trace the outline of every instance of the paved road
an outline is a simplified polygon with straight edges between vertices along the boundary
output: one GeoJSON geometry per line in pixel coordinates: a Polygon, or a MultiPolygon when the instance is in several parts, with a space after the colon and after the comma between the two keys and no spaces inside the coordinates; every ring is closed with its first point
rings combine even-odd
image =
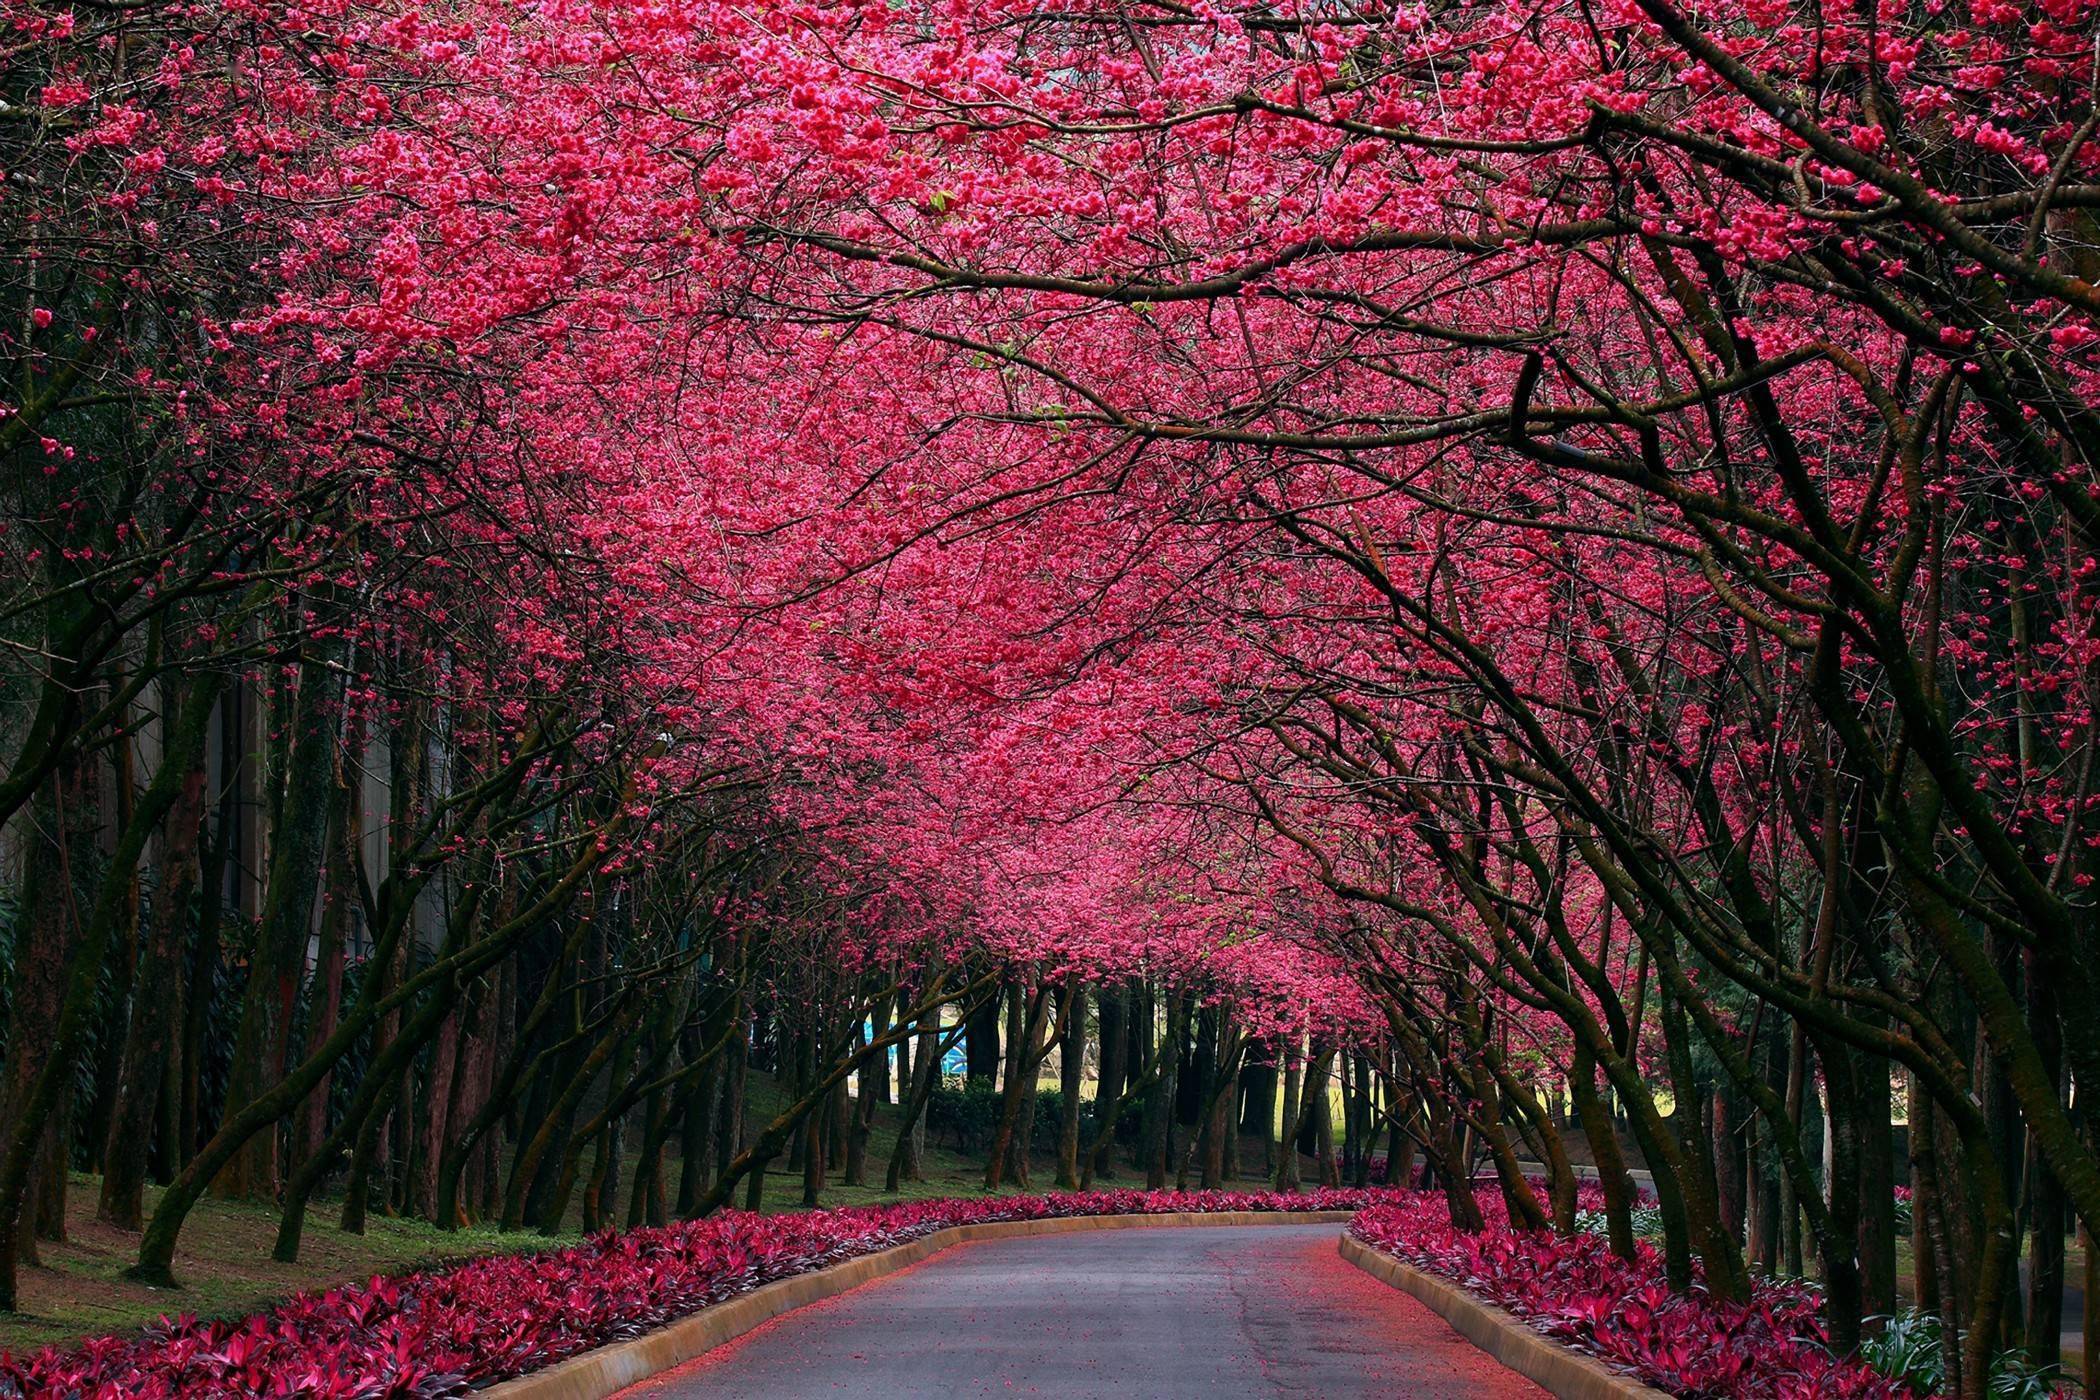
{"type": "Polygon", "coordinates": [[[1338,1225],[1132,1229],[962,1244],[896,1274],[774,1320],[692,1363],[622,1393],[621,1400],[668,1400],[672,1397],[958,1397],[1022,1395],[1180,1400],[1307,1396],[1388,1400],[1477,1400],[1546,1394],[1473,1347],[1424,1306],[1343,1262],[1336,1253],[1338,1225]]]}

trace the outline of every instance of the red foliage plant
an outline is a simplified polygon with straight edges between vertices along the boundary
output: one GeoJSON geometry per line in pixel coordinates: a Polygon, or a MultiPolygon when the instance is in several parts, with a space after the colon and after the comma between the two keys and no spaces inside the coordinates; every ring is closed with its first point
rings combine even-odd
{"type": "Polygon", "coordinates": [[[571,1248],[500,1257],[300,1296],[241,1320],[166,1318],[137,1336],[98,1338],[70,1351],[51,1348],[26,1358],[0,1354],[0,1397],[300,1397],[334,1400],[453,1396],[536,1370],[592,1348],[633,1337],[769,1282],[909,1242],[941,1228],[975,1223],[1077,1216],[1187,1212],[1355,1210],[1405,1193],[1322,1188],[1302,1193],[1126,1190],[920,1202],[775,1215],[729,1212],[666,1227],[602,1234],[571,1248]]]}
{"type": "Polygon", "coordinates": [[[1646,1243],[1637,1244],[1635,1263],[1616,1258],[1600,1236],[1511,1229],[1485,1193],[1480,1200],[1490,1228],[1472,1235],[1452,1228],[1441,1197],[1426,1194],[1369,1206],[1348,1227],[1356,1238],[1515,1314],[1540,1332],[1600,1358],[1673,1395],[1701,1400],[1895,1400],[1911,1390],[1854,1360],[1836,1357],[1826,1345],[1818,1292],[1805,1284],[1759,1282],[1746,1304],[1723,1303],[1698,1289],[1677,1295],[1666,1286],[1660,1255],[1646,1243]]]}

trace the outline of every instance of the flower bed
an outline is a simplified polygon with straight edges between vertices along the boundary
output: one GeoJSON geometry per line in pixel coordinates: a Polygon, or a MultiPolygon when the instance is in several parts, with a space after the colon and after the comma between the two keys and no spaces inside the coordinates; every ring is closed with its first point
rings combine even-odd
{"type": "Polygon", "coordinates": [[[1122,1191],[938,1201],[765,1216],[728,1211],[701,1221],[599,1236],[571,1248],[477,1260],[464,1265],[297,1296],[267,1311],[234,1322],[169,1317],[138,1335],[97,1339],[67,1352],[52,1348],[20,1358],[0,1354],[0,1396],[214,1396],[386,1397],[390,1400],[458,1395],[648,1331],[766,1283],[911,1241],[944,1227],[977,1223],[1079,1216],[1188,1212],[1356,1210],[1400,1193],[1322,1189],[1302,1193],[1122,1191]]]}
{"type": "Polygon", "coordinates": [[[1638,1264],[1612,1256],[1605,1241],[1589,1233],[1566,1237],[1510,1229],[1497,1202],[1482,1195],[1490,1227],[1475,1236],[1452,1229],[1440,1197],[1425,1195],[1370,1206],[1355,1217],[1348,1230],[1361,1241],[1507,1310],[1548,1336],[1624,1369],[1643,1382],[1680,1397],[1722,1400],[1907,1400],[1911,1389],[1857,1362],[1833,1357],[1825,1345],[1817,1293],[1805,1285],[1759,1283],[1747,1305],[1726,1304],[1701,1292],[1673,1295],[1664,1283],[1661,1257],[1650,1245],[1638,1244],[1638,1264]]]}
{"type": "MultiPolygon", "coordinates": [[[[727,1211],[703,1221],[599,1236],[570,1248],[487,1259],[293,1298],[269,1310],[232,1322],[169,1317],[139,1334],[0,1360],[0,1400],[21,1396],[184,1396],[438,1397],[460,1395],[657,1327],[770,1282],[896,1246],[955,1225],[1093,1215],[1356,1210],[1352,1235],[1508,1310],[1547,1336],[1603,1359],[1672,1394],[1704,1400],[1903,1400],[1910,1388],[1827,1351],[1812,1287],[1762,1284],[1745,1306],[1668,1292],[1657,1251],[1641,1243],[1637,1264],[1616,1259],[1600,1237],[1511,1230],[1495,1192],[1479,1193],[1489,1228],[1475,1236],[1451,1228],[1442,1193],[1324,1188],[1300,1193],[1120,1191],[933,1201],[766,1216],[727,1211]]],[[[1581,1204],[1602,1208],[1590,1185],[1581,1204]]]]}

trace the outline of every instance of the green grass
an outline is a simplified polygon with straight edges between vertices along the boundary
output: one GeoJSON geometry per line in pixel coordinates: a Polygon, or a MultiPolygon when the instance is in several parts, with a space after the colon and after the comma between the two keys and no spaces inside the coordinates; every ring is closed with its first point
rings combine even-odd
{"type": "MultiPolygon", "coordinates": [[[[0,1350],[21,1351],[144,1326],[165,1312],[238,1317],[291,1294],[471,1256],[536,1249],[564,1242],[526,1233],[503,1234],[487,1227],[446,1233],[423,1221],[373,1217],[364,1235],[347,1235],[336,1228],[339,1203],[322,1203],[310,1208],[301,1259],[290,1266],[271,1259],[280,1213],[267,1205],[206,1199],[195,1207],[186,1223],[174,1267],[182,1288],[155,1290],[121,1277],[135,1258],[138,1236],[99,1222],[93,1217],[99,1178],[75,1173],[69,1185],[67,1242],[40,1242],[41,1265],[20,1270],[22,1312],[0,1315],[0,1350]]],[[[161,1193],[149,1186],[145,1202],[150,1213],[161,1193]]]]}
{"type": "MultiPolygon", "coordinates": [[[[272,1205],[204,1199],[189,1214],[174,1263],[177,1290],[152,1289],[121,1277],[135,1257],[139,1237],[94,1219],[99,1178],[75,1173],[68,1189],[68,1241],[40,1243],[42,1264],[20,1270],[21,1312],[0,1315],[0,1350],[22,1351],[141,1328],[167,1312],[217,1317],[243,1316],[293,1294],[480,1255],[536,1250],[574,1242],[581,1235],[580,1206],[572,1205],[564,1233],[552,1237],[480,1226],[447,1233],[422,1220],[370,1216],[365,1235],[347,1235],[337,1228],[340,1200],[322,1200],[310,1207],[299,1262],[287,1265],[271,1259],[280,1214],[272,1205]]],[[[896,1137],[894,1108],[878,1118],[866,1157],[870,1186],[845,1187],[838,1171],[829,1172],[823,1207],[981,1195],[983,1165],[929,1141],[922,1177],[892,1196],[881,1185],[896,1137]]],[[[762,1208],[769,1211],[803,1210],[801,1172],[787,1170],[784,1157],[768,1175],[762,1208]]],[[[755,1125],[779,1109],[782,1096],[766,1076],[752,1076],[750,1118],[755,1125]]],[[[617,1203],[617,1221],[624,1224],[636,1162],[631,1138],[625,1162],[630,1177],[617,1203]]],[[[1048,1190],[1055,1166],[1039,1155],[1032,1189],[1048,1190]]],[[[149,1186],[145,1204],[149,1216],[161,1192],[149,1186]]],[[[669,1161],[673,1191],[679,1165],[669,1161]]]]}

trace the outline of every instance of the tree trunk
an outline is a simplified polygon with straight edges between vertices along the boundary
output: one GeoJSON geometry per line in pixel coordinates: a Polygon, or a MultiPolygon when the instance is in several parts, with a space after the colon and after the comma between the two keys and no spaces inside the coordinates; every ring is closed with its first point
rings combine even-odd
{"type": "MultiPolygon", "coordinates": [[[[2031,1255],[2026,1305],[2027,1349],[2036,1366],[2053,1366],[2060,1361],[2066,1263],[2066,1234],[2070,1224],[2069,1200],[2057,1177],[2044,1161],[2032,1133],[2024,1141],[2031,1255]]],[[[2065,1077],[2062,1065],[2061,1028],[2054,993],[2038,967],[2035,955],[2030,949],[2024,955],[2023,979],[2028,998],[2028,1010],[2046,1070],[2055,1078],[2059,1097],[2064,1097],[2065,1077]]]]}
{"type": "Polygon", "coordinates": [[[826,1092],[815,1110],[809,1113],[803,1122],[803,1183],[802,1204],[807,1207],[819,1207],[825,1183],[826,1159],[826,1141],[835,1105],[835,1098],[826,1092]]]}
{"type": "MultiPolygon", "coordinates": [[[[876,1086],[871,1078],[877,1059],[888,1065],[888,1056],[871,1056],[861,1071],[861,1090],[856,1098],[846,1098],[846,1081],[840,1079],[831,1103],[844,1109],[834,1120],[846,1143],[846,1186],[861,1186],[867,1172],[867,1135],[872,1126],[867,1120],[876,1107],[876,1086]]],[[[857,1026],[853,1032],[856,1046],[867,1040],[867,1032],[857,1026]]],[[[882,1020],[888,1023],[888,998],[882,1001],[882,1020]]],[[[883,1037],[879,1030],[875,1039],[883,1037]]]]}
{"type": "Polygon", "coordinates": [[[398,1068],[414,1059],[441,1024],[455,1020],[450,1009],[462,992],[452,986],[441,986],[407,1023],[401,1034],[370,1064],[342,1120],[288,1176],[274,1255],[279,1262],[295,1262],[300,1248],[308,1203],[346,1141],[355,1140],[347,1188],[341,1228],[348,1234],[363,1233],[370,1175],[378,1137],[389,1109],[404,1080],[398,1068]]]}
{"type": "Polygon", "coordinates": [[[1061,1010],[1066,1029],[1060,1048],[1060,1116],[1056,1184],[1061,1191],[1078,1189],[1081,1106],[1086,1039],[1087,992],[1084,985],[1075,980],[1067,984],[1062,994],[1069,1003],[1061,1010]]]}
{"type": "Polygon", "coordinates": [[[1339,1186],[1340,1182],[1335,1140],[1330,1089],[1333,1051],[1319,1057],[1315,1074],[1309,1077],[1308,1096],[1314,1126],[1316,1159],[1318,1163],[1321,1185],[1329,1187],[1339,1186]]]}
{"type": "Polygon", "coordinates": [[[1029,993],[1017,984],[1008,990],[1007,1056],[1000,1114],[985,1173],[984,1186],[987,1191],[997,1190],[1009,1175],[1018,1186],[1027,1186],[1027,1155],[1030,1124],[1022,1122],[1024,1112],[1032,1117],[1033,1093],[1050,1006],[1050,989],[1045,983],[1029,993]]]}
{"type": "MultiPolygon", "coordinates": [[[[71,892],[77,842],[83,858],[92,830],[81,830],[86,765],[62,763],[43,787],[50,797],[49,820],[36,829],[54,833],[48,857],[58,882],[37,881],[67,914],[59,928],[84,928],[52,985],[59,1000],[34,1006],[35,997],[17,1000],[0,1129],[6,1129],[0,1149],[0,1311],[14,1310],[24,1222],[37,1156],[53,1126],[63,1121],[73,1059],[91,1021],[96,981],[135,869],[149,838],[179,796],[182,782],[200,754],[218,682],[202,681],[194,685],[165,741],[162,759],[148,788],[139,799],[131,826],[119,836],[83,927],[73,916],[71,892]],[[54,1010],[47,1028],[37,1028],[36,1016],[54,1010]],[[25,1048],[32,1043],[41,1048],[34,1058],[25,1048]]],[[[49,935],[39,932],[41,916],[33,908],[23,911],[27,941],[18,946],[18,969],[26,963],[41,980],[49,935]]],[[[63,1183],[63,1160],[55,1176],[63,1183]]]]}
{"type": "MultiPolygon", "coordinates": [[[[272,834],[269,875],[233,1057],[226,1110],[229,1115],[257,1100],[284,1076],[293,1009],[303,971],[329,822],[342,689],[343,642],[332,633],[309,641],[291,721],[292,736],[280,818],[272,834]]],[[[253,1135],[213,1183],[215,1194],[230,1198],[267,1199],[276,1195],[280,1179],[278,1134],[273,1130],[253,1135]]]]}
{"type": "MultiPolygon", "coordinates": [[[[103,1034],[95,1044],[93,1081],[80,1130],[106,1180],[108,1172],[107,1146],[124,1070],[124,1045],[136,1008],[141,941],[142,898],[138,863],[128,873],[116,872],[111,876],[122,884],[122,910],[103,970],[104,994],[114,1011],[119,1034],[103,1034]]],[[[114,796],[113,830],[119,834],[134,821],[138,779],[134,716],[127,711],[108,749],[108,761],[99,776],[111,779],[114,796]]],[[[56,1179],[63,1183],[71,1150],[63,1147],[58,1154],[59,1168],[56,1179]]],[[[45,1237],[64,1238],[65,1219],[61,1200],[55,1233],[45,1237]]],[[[145,1119],[150,1123],[151,1081],[145,1119]]]]}
{"type": "MultiPolygon", "coordinates": [[[[1799,1200],[1793,1179],[1782,1169],[1779,1182],[1781,1270],[1788,1277],[1801,1277],[1805,1271],[1799,1200]]],[[[1803,1030],[1797,1022],[1792,1031],[1787,1074],[1786,1116],[1797,1131],[1802,1121],[1806,1084],[1807,1041],[1803,1030]]],[[[1782,1131],[1786,1125],[1774,1125],[1774,1132],[1782,1131]]]]}
{"type": "Polygon", "coordinates": [[[2081,1374],[2086,1377],[2100,1376],[2100,1247],[2092,1232],[2081,1223],[2078,1234],[2083,1260],[2081,1275],[2082,1305],[2081,1374]]]}
{"type": "Polygon", "coordinates": [[[1285,1059],[1279,1140],[1275,1161],[1273,1185],[1276,1191],[1296,1191],[1301,1184],[1296,1143],[1303,1086],[1303,1071],[1300,1046],[1292,1042],[1281,1049],[1285,1059]]]}
{"type": "Polygon", "coordinates": [[[1398,1097],[1399,1082],[1395,1081],[1391,1087],[1394,1100],[1389,1126],[1385,1167],[1380,1181],[1383,1186],[1405,1188],[1411,1184],[1415,1143],[1403,1125],[1403,1114],[1412,1114],[1412,1108],[1398,1097]]]}
{"type": "MultiPolygon", "coordinates": [[[[683,1092],[682,1122],[680,1130],[681,1167],[676,1214],[682,1219],[690,1219],[701,1194],[712,1180],[714,1169],[713,1136],[716,1131],[724,1074],[722,1067],[718,1065],[687,1083],[683,1092]]],[[[689,1059],[699,1052],[698,1042],[706,1039],[705,1032],[687,1038],[686,1053],[689,1059]]]]}
{"type": "Polygon", "coordinates": [[[1218,1012],[1217,1041],[1211,1082],[1205,1086],[1206,1104],[1200,1140],[1201,1171],[1200,1180],[1203,1189],[1218,1189],[1225,1184],[1229,1143],[1234,1136],[1237,1118],[1234,1089],[1237,1080],[1238,1050],[1234,1042],[1230,1010],[1221,1007],[1218,1012]]]}
{"type": "Polygon", "coordinates": [[[438,1028],[430,1069],[425,1107],[418,1130],[423,1148],[416,1157],[411,1209],[415,1215],[434,1221],[437,1217],[439,1164],[450,1124],[448,1114],[454,1100],[453,1087],[457,1072],[460,1041],[460,1018],[456,1012],[446,1016],[438,1028]]]}
{"type": "Polygon", "coordinates": [[[844,1183],[849,1186],[865,1186],[867,1150],[872,1133],[874,1115],[876,1110],[875,1087],[872,1082],[866,1082],[861,1094],[851,1100],[850,1123],[847,1134],[844,1174],[844,1183]]]}
{"type": "MultiPolygon", "coordinates": [[[[949,1045],[942,1037],[939,1021],[939,1011],[936,1007],[925,1019],[917,1038],[916,1057],[927,1057],[928,1063],[925,1069],[929,1090],[940,1088],[945,1071],[942,1063],[949,1045]]],[[[911,1181],[924,1180],[924,1165],[927,1159],[927,1116],[922,1102],[919,1112],[912,1117],[909,1124],[909,1158],[907,1174],[911,1181]]]]}
{"type": "Polygon", "coordinates": [[[2047,1166],[2041,1163],[2037,1152],[2029,1162],[2031,1253],[2026,1305],[2027,1350],[2034,1365],[2047,1367],[2060,1363],[2064,1290],[2066,1279],[2066,1233],[2069,1222],[2064,1193],[2047,1166]]]}
{"type": "Polygon", "coordinates": [[[178,1146],[173,1158],[180,1164],[204,1145],[206,1112],[202,1063],[214,1005],[225,904],[226,870],[241,816],[237,794],[242,761],[239,737],[240,723],[236,692],[228,691],[221,696],[216,714],[220,737],[219,771],[214,782],[220,796],[210,839],[202,857],[199,881],[198,925],[185,976],[186,994],[183,1009],[181,1091],[178,1112],[178,1146]]]}
{"type": "Polygon", "coordinates": [[[719,1181],[743,1146],[746,1110],[745,1106],[750,1054],[750,1019],[739,1012],[741,1024],[729,1042],[723,1089],[718,1099],[719,1119],[714,1133],[715,1177],[719,1181]]]}
{"type": "Polygon", "coordinates": [[[1855,1093],[1855,1111],[1858,1127],[1859,1185],[1858,1255],[1861,1267],[1861,1306],[1867,1315],[1891,1316],[1898,1308],[1894,1195],[1894,1145],[1889,1064],[1877,1057],[1861,1055],[1855,1093]]]}
{"type": "MultiPolygon", "coordinates": [[[[178,998],[168,993],[179,984],[185,933],[199,876],[199,851],[206,811],[206,773],[201,753],[188,767],[166,819],[160,854],[161,883],[153,902],[152,923],[139,976],[144,994],[134,997],[104,1152],[104,1174],[97,1216],[120,1229],[135,1231],[143,1228],[143,1188],[154,1119],[169,1079],[165,1071],[175,1034],[178,998]]],[[[177,706],[174,680],[162,680],[163,709],[172,716],[177,706]]]]}
{"type": "MultiPolygon", "coordinates": [[[[10,1219],[0,1219],[0,1235],[17,1241],[21,1262],[38,1264],[39,1204],[47,1192],[49,1139],[71,1098],[72,1066],[53,1067],[49,1048],[57,1036],[82,933],[75,912],[79,881],[92,874],[96,829],[91,763],[71,758],[46,779],[31,800],[25,834],[23,901],[19,913],[5,1081],[0,1083],[0,1152],[24,1154],[24,1180],[10,1219]],[[46,1109],[32,1116],[31,1105],[40,1078],[55,1078],[46,1109]]],[[[0,1310],[11,1310],[15,1259],[0,1256],[0,1310]]],[[[0,1211],[11,1204],[0,1198],[0,1211]]]]}
{"type": "Polygon", "coordinates": [[[659,1089],[649,1093],[643,1113],[643,1139],[638,1157],[634,1193],[628,1210],[627,1229],[660,1226],[669,1223],[668,1198],[666,1192],[664,1150],[676,1116],[668,1093],[659,1089]]]}
{"type": "MultiPolygon", "coordinates": [[[[1093,1131],[1086,1144],[1089,1162],[1098,1162],[1097,1174],[1106,1179],[1114,1179],[1114,1153],[1095,1151],[1107,1109],[1121,1100],[1129,1068],[1128,992],[1122,986],[1107,986],[1099,992],[1099,1068],[1096,1089],[1093,1131]]],[[[1088,1178],[1082,1167],[1082,1182],[1088,1178]]]]}
{"type": "MultiPolygon", "coordinates": [[[[890,1052],[886,1051],[875,1058],[860,1076],[861,1098],[871,1106],[891,1104],[890,1052]]],[[[877,1001],[871,1013],[873,1034],[878,1040],[886,1033],[891,1024],[892,1002],[885,996],[877,1001]]]]}
{"type": "MultiPolygon", "coordinates": [[[[385,1152],[390,1107],[397,1103],[405,1084],[405,1063],[384,1084],[372,1078],[375,1065],[401,1064],[401,1057],[393,1051],[401,1036],[402,1018],[398,1010],[381,1015],[373,1032],[367,1074],[378,1104],[352,1131],[356,1133],[339,1226],[346,1233],[363,1235],[370,1201],[372,1174],[385,1152]]],[[[406,936],[384,957],[367,961],[365,977],[377,977],[380,994],[387,995],[401,983],[405,974],[410,938],[406,936]]],[[[366,1085],[359,1085],[359,1094],[366,1093],[366,1085]]]]}
{"type": "MultiPolygon", "coordinates": [[[[618,1209],[619,1184],[623,1167],[625,1114],[612,1119],[597,1136],[593,1168],[585,1188],[582,1210],[583,1229],[588,1234],[608,1228],[618,1209]]],[[[561,1229],[561,1215],[555,1214],[543,1228],[543,1233],[554,1234],[561,1229]]]]}
{"type": "Polygon", "coordinates": [[[897,1140],[887,1167],[885,1189],[895,1195],[905,1179],[917,1179],[922,1154],[924,1110],[939,1080],[941,1053],[939,1025],[940,1008],[936,1006],[927,1010],[922,1017],[914,1063],[912,1082],[905,1102],[897,1140]]]}
{"type": "Polygon", "coordinates": [[[1171,1133],[1178,1096],[1178,1079],[1184,1043],[1187,1037],[1188,999],[1181,992],[1168,994],[1158,1074],[1148,1093],[1145,1122],[1144,1155],[1148,1190],[1160,1190],[1166,1187],[1171,1149],[1171,1133]]]}
{"type": "Polygon", "coordinates": [[[1631,1213],[1637,1192],[1621,1151],[1614,1123],[1596,1087],[1594,1057],[1586,1043],[1578,1041],[1574,1054],[1571,1084],[1578,1117],[1591,1150],[1605,1206],[1608,1241],[1613,1254],[1631,1263],[1638,1259],[1631,1213]]]}
{"type": "Polygon", "coordinates": [[[1358,1081],[1358,1152],[1352,1167],[1351,1185],[1359,1189],[1369,1188],[1372,1161],[1377,1141],[1378,1112],[1377,1095],[1378,1088],[1368,1055],[1357,1054],[1351,1057],[1356,1070],[1358,1081]]]}
{"type": "MultiPolygon", "coordinates": [[[[330,1039],[339,1020],[347,940],[359,896],[357,857],[362,835],[362,801],[347,755],[339,753],[329,834],[326,873],[318,943],[309,996],[309,1018],[305,1046],[308,1053],[330,1039]]],[[[326,1137],[333,1075],[324,1075],[297,1115],[291,1159],[296,1166],[326,1137]]]]}
{"type": "MultiPolygon", "coordinates": [[[[602,1036],[583,1057],[530,1137],[521,1145],[506,1186],[502,1223],[505,1231],[516,1230],[525,1223],[529,1206],[537,1205],[535,1190],[544,1160],[559,1162],[577,1106],[601,1071],[621,1052],[640,1009],[638,1002],[631,999],[621,1007],[602,1036]]],[[[531,1211],[533,1220],[541,1219],[537,1210],[531,1211]]]]}
{"type": "MultiPolygon", "coordinates": [[[[493,1024],[497,1018],[492,1002],[498,993],[496,978],[482,980],[471,988],[460,1012],[460,1045],[450,1100],[446,1108],[447,1136],[438,1143],[438,1185],[433,1222],[446,1229],[472,1222],[460,1218],[460,1182],[447,1183],[445,1176],[448,1153],[463,1130],[454,1125],[472,1125],[479,1117],[493,1083],[493,1024]]],[[[462,1164],[470,1164],[475,1160],[469,1151],[462,1164]]],[[[472,1199],[471,1182],[467,1198],[472,1199]]]]}
{"type": "Polygon", "coordinates": [[[996,1082],[1000,1057],[1000,1000],[994,998],[970,1017],[966,1024],[965,1041],[966,1084],[991,1084],[996,1082]]]}
{"type": "MultiPolygon", "coordinates": [[[[847,1152],[847,1139],[849,1135],[852,1100],[847,1082],[842,1078],[832,1091],[832,1102],[826,1134],[827,1170],[842,1170],[847,1152]]],[[[857,1036],[858,1043],[865,1044],[865,1034],[857,1036]]]]}

